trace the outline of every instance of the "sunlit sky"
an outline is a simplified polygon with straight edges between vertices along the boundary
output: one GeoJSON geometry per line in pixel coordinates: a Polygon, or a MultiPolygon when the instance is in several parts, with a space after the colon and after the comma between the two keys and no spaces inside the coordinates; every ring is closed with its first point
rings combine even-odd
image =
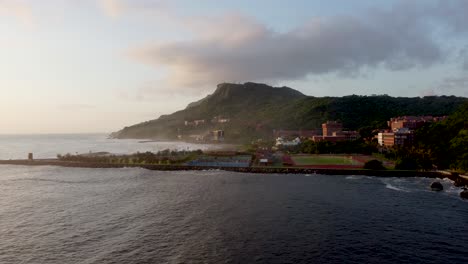
{"type": "Polygon", "coordinates": [[[288,86],[312,96],[329,96],[387,94],[394,96],[455,95],[468,97],[468,1],[460,0],[364,0],[360,1],[338,0],[319,1],[307,0],[239,0],[235,1],[211,0],[40,0],[0,0],[0,134],[110,132],[184,108],[189,102],[200,99],[213,91],[218,83],[256,81],[278,86],[288,86]]]}

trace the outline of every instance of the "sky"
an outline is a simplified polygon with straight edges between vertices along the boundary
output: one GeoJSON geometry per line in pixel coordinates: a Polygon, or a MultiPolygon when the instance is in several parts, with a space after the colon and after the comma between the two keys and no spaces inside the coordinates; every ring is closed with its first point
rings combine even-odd
{"type": "Polygon", "coordinates": [[[468,97],[468,1],[462,0],[315,0],[232,0],[0,0],[0,134],[67,133],[108,133],[185,108],[187,104],[213,92],[219,82],[245,83],[249,81],[266,83],[275,86],[288,86],[311,96],[331,96],[384,94],[408,97],[439,95],[452,95],[468,97]]]}

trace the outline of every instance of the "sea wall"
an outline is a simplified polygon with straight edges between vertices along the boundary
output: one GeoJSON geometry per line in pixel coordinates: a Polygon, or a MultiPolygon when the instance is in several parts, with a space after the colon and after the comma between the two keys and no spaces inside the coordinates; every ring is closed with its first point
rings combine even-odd
{"type": "Polygon", "coordinates": [[[274,174],[314,174],[337,175],[359,175],[385,177],[417,177],[440,178],[449,178],[455,181],[458,186],[468,185],[468,180],[455,173],[445,173],[434,171],[410,171],[388,170],[344,169],[309,168],[287,167],[217,167],[195,166],[173,165],[132,164],[108,163],[78,162],[61,161],[56,159],[50,159],[48,160],[0,160],[0,164],[31,166],[57,166],[66,167],[89,168],[118,168],[133,167],[144,168],[150,170],[168,171],[191,170],[220,170],[236,172],[251,173],[274,174]]]}

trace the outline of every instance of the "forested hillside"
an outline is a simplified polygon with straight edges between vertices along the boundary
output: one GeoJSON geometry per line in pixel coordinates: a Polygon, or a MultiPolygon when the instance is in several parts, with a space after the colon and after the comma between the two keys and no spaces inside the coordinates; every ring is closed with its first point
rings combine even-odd
{"type": "Polygon", "coordinates": [[[141,138],[174,139],[179,135],[185,137],[195,134],[203,134],[215,129],[224,129],[227,142],[245,142],[252,139],[261,138],[271,138],[273,129],[318,129],[325,120],[338,120],[343,122],[345,128],[354,130],[365,126],[384,127],[387,120],[391,117],[405,115],[450,115],[465,102],[467,102],[467,98],[451,96],[436,96],[407,98],[401,97],[391,97],[386,95],[376,96],[359,96],[355,95],[340,97],[319,97],[307,96],[293,89],[286,87],[275,88],[267,85],[254,83],[236,84],[223,83],[219,85],[214,93],[201,100],[190,104],[186,109],[149,121],[127,127],[111,135],[117,138],[141,138]],[[185,126],[184,121],[205,120],[205,124],[194,126],[185,126]],[[220,116],[230,120],[225,123],[210,122],[215,117],[220,116]]]}

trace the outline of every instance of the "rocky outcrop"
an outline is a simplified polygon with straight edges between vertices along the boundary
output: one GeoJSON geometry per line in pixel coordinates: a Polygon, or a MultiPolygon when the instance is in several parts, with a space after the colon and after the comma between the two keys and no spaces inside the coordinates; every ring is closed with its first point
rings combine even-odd
{"type": "Polygon", "coordinates": [[[466,188],[465,187],[461,193],[460,192],[460,197],[466,199],[468,199],[468,189],[466,188]]]}
{"type": "Polygon", "coordinates": [[[436,181],[432,183],[430,187],[432,191],[441,191],[443,190],[443,186],[440,182],[436,181]]]}

